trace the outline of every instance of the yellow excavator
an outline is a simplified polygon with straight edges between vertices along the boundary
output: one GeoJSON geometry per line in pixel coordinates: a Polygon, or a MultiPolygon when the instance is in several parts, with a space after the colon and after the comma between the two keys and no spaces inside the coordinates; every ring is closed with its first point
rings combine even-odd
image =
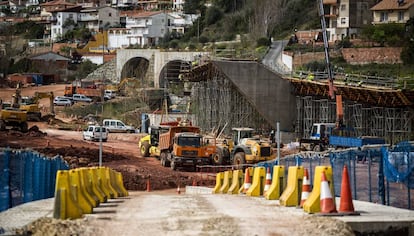
{"type": "Polygon", "coordinates": [[[10,103],[3,103],[1,99],[0,100],[0,131],[4,131],[8,127],[16,128],[23,132],[28,132],[27,113],[28,112],[20,110],[21,95],[20,94],[20,87],[21,86],[17,85],[16,93],[13,96],[12,102],[10,103]]]}
{"type": "Polygon", "coordinates": [[[34,96],[26,97],[22,97],[21,100],[20,105],[20,109],[27,112],[27,119],[30,121],[40,121],[42,116],[41,112],[41,108],[39,106],[39,101],[44,98],[49,98],[50,104],[50,111],[51,115],[55,115],[54,108],[54,102],[53,104],[54,97],[54,93],[52,92],[35,92],[34,96]]]}

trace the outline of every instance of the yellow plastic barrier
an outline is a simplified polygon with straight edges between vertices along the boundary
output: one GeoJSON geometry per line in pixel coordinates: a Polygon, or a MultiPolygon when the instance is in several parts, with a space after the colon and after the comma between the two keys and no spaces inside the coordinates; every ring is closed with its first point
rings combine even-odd
{"type": "Polygon", "coordinates": [[[222,172],[220,172],[216,174],[216,184],[212,192],[213,193],[219,193],[220,190],[222,186],[224,179],[224,173],[222,172]]]}
{"type": "Polygon", "coordinates": [[[283,192],[279,199],[280,205],[285,206],[299,206],[300,204],[300,199],[299,195],[301,194],[302,180],[303,180],[304,170],[303,166],[291,166],[288,170],[288,182],[287,187],[283,192]]]}
{"type": "Polygon", "coordinates": [[[129,194],[125,187],[124,186],[123,181],[123,177],[121,173],[117,172],[115,172],[116,176],[116,180],[117,184],[120,188],[123,193],[123,196],[128,196],[129,194]]]}
{"type": "Polygon", "coordinates": [[[229,188],[227,192],[229,194],[237,194],[240,188],[240,187],[243,183],[243,171],[241,170],[234,170],[233,173],[232,180],[232,184],[229,188]]]}
{"type": "Polygon", "coordinates": [[[265,194],[265,198],[268,200],[278,200],[283,191],[285,187],[285,168],[284,166],[274,165],[273,168],[272,183],[269,189],[265,194]]]}
{"type": "Polygon", "coordinates": [[[93,167],[91,168],[93,173],[96,178],[97,184],[101,190],[105,195],[107,198],[108,199],[114,198],[114,196],[110,189],[106,186],[105,181],[105,176],[101,174],[100,167],[93,167]]]}
{"type": "Polygon", "coordinates": [[[93,207],[97,207],[99,205],[100,201],[98,197],[99,196],[96,196],[92,189],[91,182],[88,175],[87,171],[85,172],[86,169],[84,168],[79,168],[77,169],[76,169],[79,175],[80,179],[81,187],[82,185],[84,189],[87,193],[86,195],[89,200],[92,204],[93,207]]]}
{"type": "Polygon", "coordinates": [[[95,193],[96,193],[99,195],[101,203],[106,202],[108,201],[109,196],[102,188],[101,181],[97,173],[97,167],[87,168],[89,175],[89,176],[91,179],[92,187],[95,193]]]}
{"type": "Polygon", "coordinates": [[[102,184],[104,187],[104,188],[108,190],[110,195],[110,198],[118,198],[119,196],[118,192],[111,186],[110,181],[109,168],[107,167],[98,167],[98,171],[99,175],[102,180],[102,184]]]}
{"type": "Polygon", "coordinates": [[[258,167],[254,168],[254,173],[251,187],[247,190],[246,195],[249,196],[259,196],[263,195],[263,192],[265,183],[265,179],[266,171],[265,167],[258,167]]]}
{"type": "MultiPolygon", "coordinates": [[[[332,167],[328,166],[318,166],[316,167],[315,168],[315,172],[313,182],[313,188],[308,198],[303,204],[303,208],[305,212],[310,213],[316,213],[320,212],[320,190],[321,184],[322,172],[325,172],[325,175],[329,184],[331,192],[334,193],[334,188],[332,167]]],[[[334,202],[335,205],[335,198],[333,198],[334,202]]]]}
{"type": "Polygon", "coordinates": [[[93,209],[93,202],[90,202],[89,198],[87,197],[87,193],[85,188],[81,185],[80,176],[77,170],[73,169],[69,171],[69,176],[70,192],[73,196],[73,197],[77,204],[81,209],[84,214],[91,214],[93,209]]]}
{"type": "Polygon", "coordinates": [[[221,193],[227,193],[229,188],[232,183],[232,171],[229,170],[224,172],[223,183],[219,191],[221,193]]]}
{"type": "Polygon", "coordinates": [[[76,219],[81,217],[83,213],[82,209],[78,205],[76,201],[71,193],[71,188],[69,180],[69,171],[63,170],[58,170],[56,177],[55,199],[54,200],[54,210],[53,214],[54,218],[61,219],[76,219]]]}
{"type": "Polygon", "coordinates": [[[122,173],[121,176],[121,181],[120,183],[118,181],[118,176],[116,171],[115,170],[109,169],[110,181],[111,186],[116,190],[119,196],[120,197],[124,197],[128,195],[128,192],[124,189],[122,179],[122,173]],[[121,183],[123,185],[121,186],[120,184],[121,183]]]}
{"type": "Polygon", "coordinates": [[[80,170],[81,176],[84,180],[84,182],[88,190],[89,189],[91,193],[91,194],[94,198],[94,199],[98,201],[98,205],[106,201],[106,197],[95,185],[91,172],[89,168],[79,168],[80,170]]]}
{"type": "MultiPolygon", "coordinates": [[[[239,194],[244,193],[246,193],[248,189],[245,190],[246,183],[245,174],[244,172],[243,177],[243,181],[242,185],[239,190],[238,192],[239,194]]],[[[254,168],[253,167],[249,167],[244,170],[247,171],[248,171],[250,178],[250,186],[251,184],[251,180],[252,182],[254,172],[254,168]]]]}

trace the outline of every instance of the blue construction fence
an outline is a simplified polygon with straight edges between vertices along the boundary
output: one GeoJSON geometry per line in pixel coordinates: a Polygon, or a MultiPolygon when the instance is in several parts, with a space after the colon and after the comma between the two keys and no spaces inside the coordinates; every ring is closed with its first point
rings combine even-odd
{"type": "Polygon", "coordinates": [[[57,156],[50,158],[31,150],[16,150],[5,148],[7,149],[0,149],[0,168],[1,172],[0,179],[0,212],[23,203],[52,197],[54,196],[56,177],[57,170],[68,170],[69,168],[68,164],[59,156],[57,156]]]}
{"type": "MultiPolygon", "coordinates": [[[[314,171],[316,166],[331,166],[333,170],[334,188],[335,196],[339,197],[341,192],[341,186],[344,166],[347,165],[353,199],[363,201],[371,202],[406,209],[414,209],[414,148],[413,143],[407,142],[402,142],[392,147],[382,146],[370,146],[359,149],[346,149],[338,151],[322,152],[303,152],[287,156],[280,159],[280,165],[286,166],[286,177],[289,166],[302,166],[308,170],[311,183],[313,186],[314,171]]],[[[259,163],[258,166],[271,167],[277,164],[277,160],[270,162],[259,163]]]]}

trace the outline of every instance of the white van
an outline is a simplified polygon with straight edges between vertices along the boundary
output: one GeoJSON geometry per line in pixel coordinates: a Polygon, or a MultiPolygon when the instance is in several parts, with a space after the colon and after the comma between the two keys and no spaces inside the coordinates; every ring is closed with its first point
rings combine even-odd
{"type": "Polygon", "coordinates": [[[116,95],[115,91],[109,90],[105,90],[104,93],[105,97],[106,96],[110,99],[112,99],[116,97],[116,95]]]}
{"type": "Polygon", "coordinates": [[[72,99],[75,102],[91,102],[94,101],[90,98],[82,94],[73,94],[72,99]]]}
{"type": "Polygon", "coordinates": [[[125,125],[122,121],[113,119],[104,119],[103,122],[103,126],[107,128],[109,132],[114,132],[112,133],[118,132],[135,133],[135,128],[132,126],[125,125]]]}
{"type": "Polygon", "coordinates": [[[102,132],[101,131],[101,127],[99,126],[93,125],[89,125],[87,129],[83,131],[83,138],[84,140],[99,141],[101,136],[100,135],[102,134],[102,141],[105,142],[107,141],[108,137],[108,130],[104,127],[102,127],[102,132]]]}

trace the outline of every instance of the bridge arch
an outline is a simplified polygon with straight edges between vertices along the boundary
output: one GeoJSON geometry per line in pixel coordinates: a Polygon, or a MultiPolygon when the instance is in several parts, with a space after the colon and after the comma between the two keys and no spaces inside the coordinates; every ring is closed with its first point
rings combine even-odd
{"type": "MultiPolygon", "coordinates": [[[[156,88],[164,87],[163,82],[164,82],[165,72],[169,70],[168,68],[175,67],[180,61],[180,63],[184,62],[189,63],[201,56],[208,55],[210,52],[178,52],[162,51],[158,49],[121,49],[117,50],[116,65],[116,75],[118,82],[130,74],[134,74],[126,71],[133,69],[134,65],[139,65],[140,61],[148,60],[148,68],[145,74],[145,78],[156,88]],[[134,58],[141,58],[139,59],[132,59],[134,58]],[[171,64],[168,62],[172,62],[171,64]]],[[[143,69],[138,67],[133,70],[143,69]]]]}
{"type": "Polygon", "coordinates": [[[121,78],[134,78],[138,80],[142,85],[143,83],[148,70],[149,65],[149,61],[147,58],[139,57],[133,57],[128,60],[124,65],[121,70],[121,78]]]}

